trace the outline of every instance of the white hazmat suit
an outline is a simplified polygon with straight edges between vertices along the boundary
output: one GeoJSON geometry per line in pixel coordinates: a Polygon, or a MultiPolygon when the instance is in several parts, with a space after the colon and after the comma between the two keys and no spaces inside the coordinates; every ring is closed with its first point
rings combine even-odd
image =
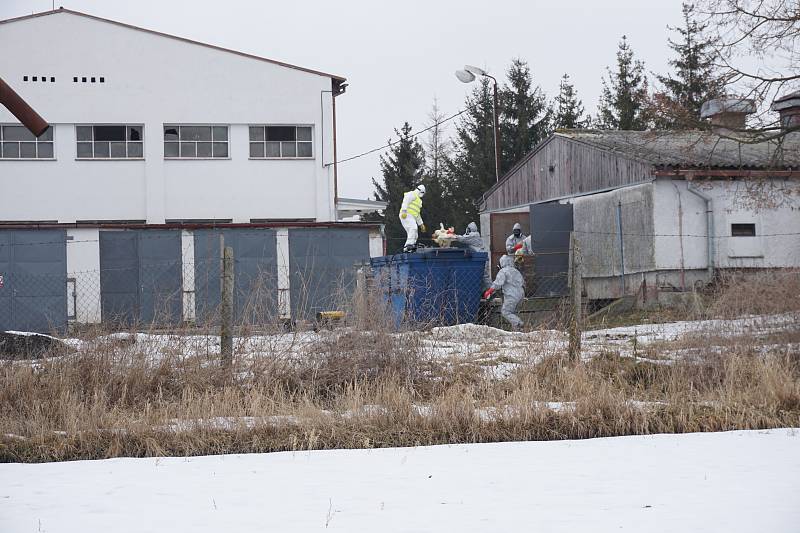
{"type": "Polygon", "coordinates": [[[507,253],[511,255],[515,254],[515,246],[518,244],[523,242],[525,238],[521,231],[521,226],[519,223],[515,223],[513,227],[513,231],[519,230],[520,232],[519,237],[512,232],[508,237],[505,244],[507,253]]]}
{"type": "Polygon", "coordinates": [[[501,308],[501,316],[512,325],[513,328],[518,329],[522,327],[523,323],[522,319],[516,314],[517,307],[524,297],[524,279],[522,275],[514,266],[514,262],[511,256],[505,255],[500,258],[500,269],[494,281],[491,286],[490,291],[503,290],[503,300],[501,308]]]}
{"type": "MultiPolygon", "coordinates": [[[[482,237],[475,222],[470,222],[467,227],[465,235],[460,235],[455,238],[455,241],[467,246],[472,252],[486,252],[482,237]]],[[[487,268],[485,267],[481,289],[482,291],[488,288],[491,284],[491,279],[487,268]]]]}
{"type": "Polygon", "coordinates": [[[424,224],[421,217],[422,203],[422,198],[425,193],[425,189],[424,185],[420,185],[414,190],[405,193],[403,199],[400,212],[400,221],[407,234],[407,238],[404,247],[405,252],[415,251],[418,238],[418,228],[424,228],[424,224]]]}

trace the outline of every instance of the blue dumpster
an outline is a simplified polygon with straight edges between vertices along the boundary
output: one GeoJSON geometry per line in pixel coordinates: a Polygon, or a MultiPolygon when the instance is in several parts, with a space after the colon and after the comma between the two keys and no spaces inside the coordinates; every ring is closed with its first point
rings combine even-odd
{"type": "Polygon", "coordinates": [[[475,321],[480,303],[483,275],[488,253],[455,248],[428,249],[412,254],[401,254],[372,258],[371,266],[375,284],[391,309],[397,325],[406,322],[436,325],[451,325],[475,321]]]}

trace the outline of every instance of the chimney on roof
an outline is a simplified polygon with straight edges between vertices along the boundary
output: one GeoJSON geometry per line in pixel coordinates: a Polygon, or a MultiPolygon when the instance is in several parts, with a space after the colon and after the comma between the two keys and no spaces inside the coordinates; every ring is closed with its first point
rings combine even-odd
{"type": "Polygon", "coordinates": [[[710,100],[704,103],[701,108],[701,118],[708,119],[714,132],[722,134],[727,134],[734,133],[745,129],[746,117],[756,111],[755,101],[750,99],[727,97],[723,97],[710,100]]]}
{"type": "Polygon", "coordinates": [[[800,91],[795,91],[779,98],[774,101],[771,107],[771,111],[777,111],[780,116],[780,124],[783,129],[796,128],[800,128],[800,91]]]}

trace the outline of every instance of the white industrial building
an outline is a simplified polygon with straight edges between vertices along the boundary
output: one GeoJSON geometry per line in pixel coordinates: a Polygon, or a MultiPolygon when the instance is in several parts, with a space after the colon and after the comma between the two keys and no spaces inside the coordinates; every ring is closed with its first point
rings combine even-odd
{"type": "MultiPolygon", "coordinates": [[[[0,109],[0,238],[13,253],[0,254],[0,275],[4,275],[0,302],[35,315],[40,295],[25,303],[22,288],[13,284],[25,275],[46,275],[25,260],[25,249],[45,235],[64,235],[66,272],[71,284],[65,293],[69,319],[84,323],[99,322],[104,314],[100,291],[104,238],[112,251],[111,233],[166,231],[165,241],[176,238],[184,264],[196,259],[194,249],[198,231],[262,231],[274,240],[278,298],[283,315],[291,315],[291,233],[325,230],[329,236],[357,234],[351,256],[357,259],[382,254],[383,244],[380,226],[336,222],[352,214],[382,207],[379,203],[338,198],[337,187],[335,102],[348,85],[342,77],[63,9],[0,21],[1,77],[52,126],[42,137],[33,138],[4,107],[0,109]],[[81,287],[95,287],[99,291],[81,293],[81,287]]],[[[182,274],[182,320],[194,320],[194,279],[182,274]]],[[[27,326],[26,319],[0,315],[0,325],[27,326]]],[[[51,266],[55,273],[63,270],[57,245],[51,266]]],[[[52,307],[56,316],[62,307],[61,296],[50,294],[52,307]]],[[[39,316],[29,326],[41,329],[39,316]]],[[[62,323],[57,317],[48,316],[50,323],[62,323]]]]}
{"type": "Polygon", "coordinates": [[[569,259],[569,235],[573,232],[581,248],[584,291],[589,298],[606,299],[635,294],[651,302],[668,292],[685,291],[708,283],[724,270],[800,269],[800,131],[800,94],[795,93],[778,100],[772,108],[780,113],[784,132],[771,140],[755,143],[744,129],[745,117],[753,108],[753,102],[729,99],[713,101],[705,107],[713,131],[603,131],[569,130],[557,132],[534,149],[485,194],[481,223],[491,236],[494,254],[504,252],[495,248],[509,232],[514,221],[520,221],[531,235],[540,297],[565,293],[567,285],[541,283],[549,277],[564,279],[569,259]]]}

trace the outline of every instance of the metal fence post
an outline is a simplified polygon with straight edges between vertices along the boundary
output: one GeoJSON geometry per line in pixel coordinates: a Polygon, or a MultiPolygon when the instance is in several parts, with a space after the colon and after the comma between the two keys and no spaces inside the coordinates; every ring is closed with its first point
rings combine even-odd
{"type": "Polygon", "coordinates": [[[579,244],[574,232],[570,234],[570,269],[569,274],[570,296],[570,306],[569,343],[568,352],[571,361],[579,361],[581,351],[582,309],[582,275],[581,258],[579,244]]]}
{"type": "Polygon", "coordinates": [[[617,213],[619,237],[619,242],[621,258],[621,274],[620,278],[621,286],[621,296],[625,296],[625,267],[624,263],[625,259],[624,242],[622,218],[622,204],[619,200],[617,208],[617,213]]]}
{"type": "MultiPolygon", "coordinates": [[[[233,335],[232,337],[233,323],[234,268],[233,247],[224,247],[223,251],[221,275],[221,302],[220,317],[221,321],[220,336],[221,361],[224,366],[230,366],[233,358],[233,335]]],[[[225,241],[221,239],[221,245],[225,241]]]]}

